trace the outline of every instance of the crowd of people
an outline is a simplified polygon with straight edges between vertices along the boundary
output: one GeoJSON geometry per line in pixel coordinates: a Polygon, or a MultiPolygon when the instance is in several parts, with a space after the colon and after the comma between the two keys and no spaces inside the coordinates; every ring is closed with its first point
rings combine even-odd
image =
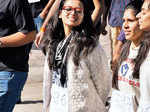
{"type": "Polygon", "coordinates": [[[0,49],[1,53],[0,58],[0,112],[13,112],[15,104],[21,102],[21,92],[27,79],[29,68],[28,61],[33,42],[35,42],[35,45],[40,48],[45,56],[45,60],[43,78],[43,107],[42,112],[150,112],[150,81],[149,77],[150,55],[150,0],[72,0],[0,0],[0,49]],[[100,35],[104,35],[108,32],[110,32],[112,55],[111,63],[108,63],[108,59],[99,41],[100,35]],[[105,30],[106,25],[110,26],[110,31],[105,30]]]}

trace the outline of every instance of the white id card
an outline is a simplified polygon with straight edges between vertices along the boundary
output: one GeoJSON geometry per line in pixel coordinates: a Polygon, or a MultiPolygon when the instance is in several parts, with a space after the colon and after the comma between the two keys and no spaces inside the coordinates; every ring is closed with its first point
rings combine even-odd
{"type": "Polygon", "coordinates": [[[33,3],[40,2],[40,0],[28,0],[29,3],[33,3]]]}

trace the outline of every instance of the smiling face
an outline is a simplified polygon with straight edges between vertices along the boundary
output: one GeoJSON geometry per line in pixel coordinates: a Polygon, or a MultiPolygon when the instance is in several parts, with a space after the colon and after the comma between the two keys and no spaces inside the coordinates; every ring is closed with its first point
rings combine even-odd
{"type": "Polygon", "coordinates": [[[60,18],[62,18],[62,21],[64,25],[64,27],[68,27],[70,28],[80,25],[82,23],[84,15],[84,8],[82,2],[79,0],[66,0],[62,9],[60,13],[60,18]]]}
{"type": "Polygon", "coordinates": [[[127,40],[135,41],[135,42],[140,40],[140,38],[143,32],[139,29],[138,19],[136,17],[133,9],[126,9],[124,13],[123,20],[124,20],[123,25],[123,27],[125,34],[127,40]]]}
{"type": "Polygon", "coordinates": [[[140,29],[144,31],[150,31],[150,0],[145,0],[142,6],[142,10],[141,11],[137,16],[139,19],[139,21],[140,29]]]}

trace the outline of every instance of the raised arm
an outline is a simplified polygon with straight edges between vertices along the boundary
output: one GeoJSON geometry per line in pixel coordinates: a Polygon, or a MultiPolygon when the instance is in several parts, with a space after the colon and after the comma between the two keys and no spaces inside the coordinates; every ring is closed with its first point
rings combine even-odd
{"type": "MultiPolygon", "coordinates": [[[[61,0],[50,0],[49,3],[49,11],[46,13],[48,13],[44,21],[40,31],[37,35],[36,37],[35,44],[37,47],[38,47],[41,42],[42,38],[43,38],[46,27],[50,19],[54,14],[58,8],[61,0]]],[[[45,8],[42,12],[44,13],[40,13],[42,14],[40,15],[44,17],[46,12],[47,11],[43,11],[46,10],[46,6],[45,8]]]]}
{"type": "Polygon", "coordinates": [[[55,1],[56,0],[49,0],[49,1],[45,7],[40,14],[40,17],[44,19],[45,19],[49,11],[49,10],[52,6],[55,1]]]}
{"type": "Polygon", "coordinates": [[[95,26],[98,21],[100,17],[103,5],[103,0],[100,2],[100,0],[93,0],[94,7],[95,7],[92,13],[91,17],[94,24],[95,26]]]}
{"type": "MultiPolygon", "coordinates": [[[[50,0],[51,2],[50,3],[52,4],[50,9],[45,20],[44,20],[43,24],[41,28],[41,31],[37,34],[36,38],[35,43],[37,47],[39,46],[44,35],[44,33],[46,29],[46,27],[50,19],[54,14],[58,8],[60,3],[60,0],[50,0]]],[[[92,13],[91,17],[94,24],[95,26],[99,20],[100,16],[102,13],[102,9],[104,4],[104,0],[101,0],[101,3],[100,0],[93,0],[94,7],[95,7],[92,13]]],[[[42,11],[44,12],[44,10],[42,11]]],[[[44,13],[42,14],[44,15],[44,13]]]]}

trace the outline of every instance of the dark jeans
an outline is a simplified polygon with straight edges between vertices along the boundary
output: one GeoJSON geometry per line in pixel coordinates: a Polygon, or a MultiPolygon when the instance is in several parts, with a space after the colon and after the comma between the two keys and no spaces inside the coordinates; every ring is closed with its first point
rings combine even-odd
{"type": "Polygon", "coordinates": [[[18,100],[18,97],[20,94],[27,79],[28,73],[26,72],[18,72],[16,71],[14,72],[0,71],[0,112],[12,112],[15,105],[18,100]]]}

